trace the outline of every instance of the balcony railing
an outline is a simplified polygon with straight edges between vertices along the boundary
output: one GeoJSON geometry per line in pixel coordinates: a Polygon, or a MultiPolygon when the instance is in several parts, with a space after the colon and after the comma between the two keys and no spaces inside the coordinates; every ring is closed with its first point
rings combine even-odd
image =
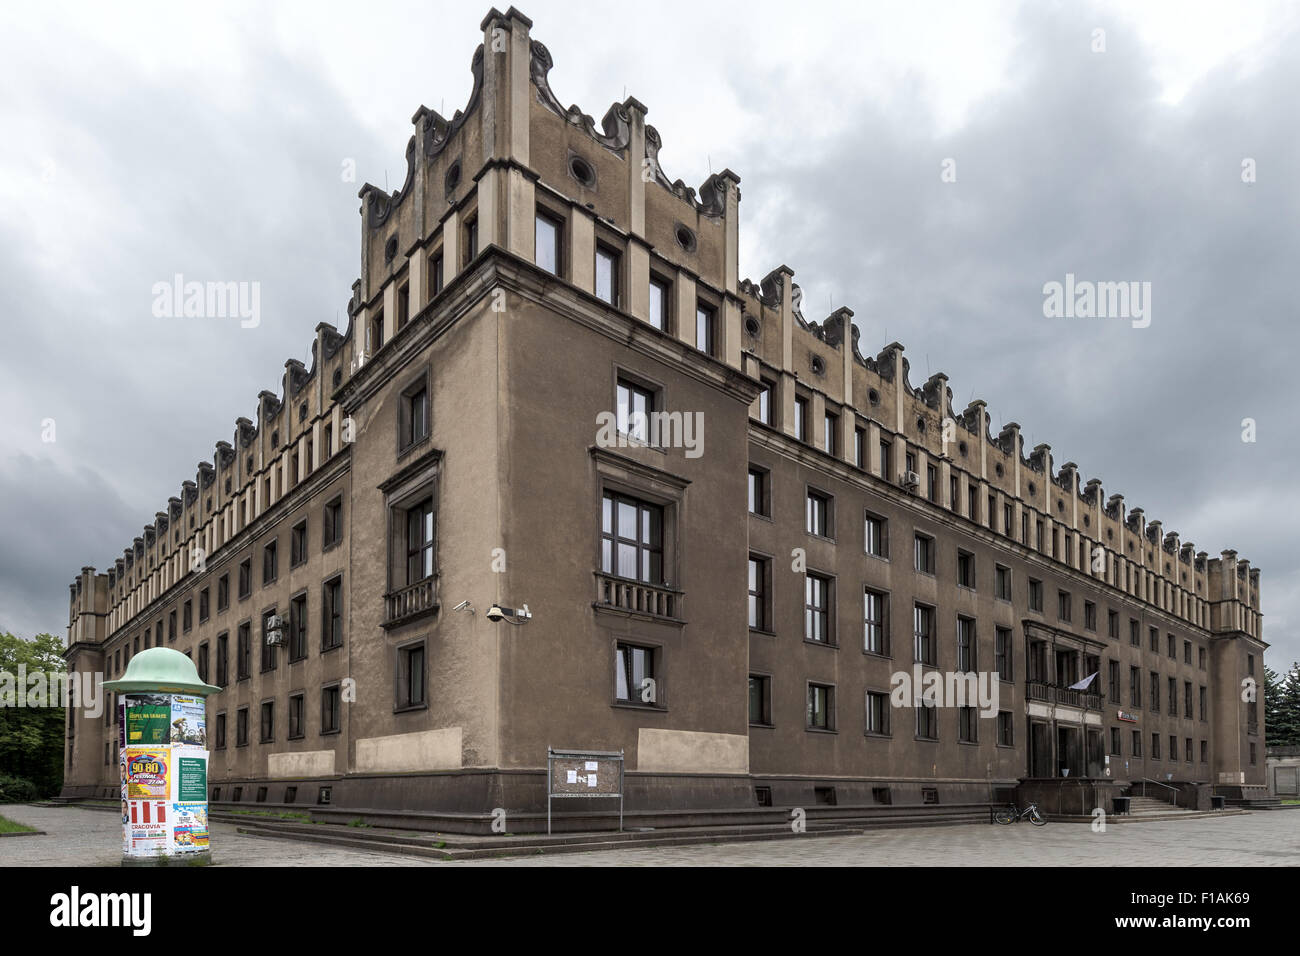
{"type": "Polygon", "coordinates": [[[1059,686],[1040,681],[1028,680],[1026,684],[1026,700],[1042,701],[1091,710],[1102,710],[1102,698],[1100,694],[1077,690],[1059,686]]]}
{"type": "Polygon", "coordinates": [[[663,585],[655,585],[596,571],[597,589],[596,605],[653,617],[676,620],[681,618],[684,593],[663,585]]]}
{"type": "Polygon", "coordinates": [[[436,594],[436,577],[429,577],[393,591],[385,595],[385,610],[384,627],[393,627],[434,612],[438,609],[436,594]]]}

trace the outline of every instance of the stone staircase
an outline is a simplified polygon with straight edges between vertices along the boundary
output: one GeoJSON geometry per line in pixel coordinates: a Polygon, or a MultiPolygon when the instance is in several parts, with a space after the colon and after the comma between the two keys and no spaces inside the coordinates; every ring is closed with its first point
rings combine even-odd
{"type": "Polygon", "coordinates": [[[1146,822],[1173,819],[1235,815],[1244,811],[1237,809],[1214,811],[1195,811],[1173,805],[1167,801],[1147,796],[1135,795],[1130,798],[1130,814],[1111,815],[1108,819],[1114,821],[1146,822]]]}

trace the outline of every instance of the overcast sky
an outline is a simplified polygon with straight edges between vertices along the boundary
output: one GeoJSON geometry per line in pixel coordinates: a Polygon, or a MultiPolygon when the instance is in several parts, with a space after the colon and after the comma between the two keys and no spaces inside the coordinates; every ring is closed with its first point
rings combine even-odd
{"type": "MultiPolygon", "coordinates": [[[[583,3],[528,0],[521,7],[553,55],[556,96],[599,118],[611,102],[636,95],[663,137],[666,175],[695,184],[725,166],[742,176],[742,275],[757,280],[781,262],[795,270],[809,320],[848,304],[869,355],[895,339],[906,345],[914,384],[946,371],[959,412],[972,397],[987,400],[994,427],[1019,421],[1028,447],[1046,441],[1054,453],[1213,556],[1230,547],[1261,568],[1268,664],[1279,669],[1300,656],[1300,552],[1292,361],[1296,348],[1300,141],[1294,95],[1300,87],[1300,21],[1281,3],[1045,4],[583,3]],[[1043,286],[1071,273],[1083,280],[1151,282],[1150,327],[1115,318],[1044,318],[1043,286]],[[1256,442],[1241,441],[1244,418],[1256,421],[1256,442]],[[1256,182],[1243,182],[1243,160],[1253,160],[1256,182]]],[[[345,304],[359,267],[359,183],[400,186],[411,116],[421,103],[449,115],[467,101],[479,22],[490,6],[427,2],[404,4],[7,4],[0,11],[0,282],[10,298],[0,368],[0,629],[66,633],[68,584],[85,564],[104,571],[255,404],[259,389],[278,391],[286,357],[306,361],[317,322],[344,324],[345,304]],[[193,279],[260,282],[261,325],[154,317],[152,286],[179,273],[193,279]],[[358,181],[340,175],[353,160],[358,181]]]]}

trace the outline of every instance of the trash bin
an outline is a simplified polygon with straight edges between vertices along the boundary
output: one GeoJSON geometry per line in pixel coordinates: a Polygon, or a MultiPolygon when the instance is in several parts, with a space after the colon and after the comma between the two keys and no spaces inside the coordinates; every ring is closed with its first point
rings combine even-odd
{"type": "Polygon", "coordinates": [[[1220,795],[1211,795],[1210,801],[1211,801],[1211,810],[1221,810],[1225,809],[1225,797],[1220,795]]]}
{"type": "Polygon", "coordinates": [[[1130,797],[1124,796],[1117,796],[1113,798],[1114,814],[1130,814],[1130,797]]]}

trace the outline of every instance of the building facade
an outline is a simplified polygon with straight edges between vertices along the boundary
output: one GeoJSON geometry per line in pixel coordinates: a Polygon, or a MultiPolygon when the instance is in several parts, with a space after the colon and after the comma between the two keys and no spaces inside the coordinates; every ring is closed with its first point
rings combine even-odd
{"type": "MultiPolygon", "coordinates": [[[[318,325],[311,368],[288,360],[279,392],[262,391],[254,420],[243,419],[104,574],[85,567],[71,587],[68,666],[117,678],[137,651],[160,644],[191,654],[202,677],[225,688],[208,699],[211,802],[317,805],[423,814],[443,829],[483,829],[493,808],[544,820],[547,747],[625,752],[629,814],[682,821],[762,818],[762,808],[975,804],[1023,780],[1177,781],[1246,797],[1264,786],[1262,704],[1242,689],[1263,675],[1258,570],[1229,550],[1211,558],[1041,445],[1027,452],[1015,423],[993,435],[983,401],[956,410],[944,374],[913,386],[902,344],[863,353],[850,309],[807,320],[792,269],[779,265],[757,283],[738,276],[739,177],[724,169],[693,190],[659,168],[660,137],[636,98],[612,105],[600,122],[559,101],[549,85],[550,55],[515,8],[485,18],[469,104],[449,118],[418,109],[401,190],[361,189],[361,263],[344,331],[318,325]],[[984,675],[983,710],[897,688],[896,674],[984,675]],[[530,609],[531,619],[489,620],[491,605],[530,609]]],[[[115,793],[117,731],[113,706],[97,721],[69,714],[66,797],[115,793]]]]}

